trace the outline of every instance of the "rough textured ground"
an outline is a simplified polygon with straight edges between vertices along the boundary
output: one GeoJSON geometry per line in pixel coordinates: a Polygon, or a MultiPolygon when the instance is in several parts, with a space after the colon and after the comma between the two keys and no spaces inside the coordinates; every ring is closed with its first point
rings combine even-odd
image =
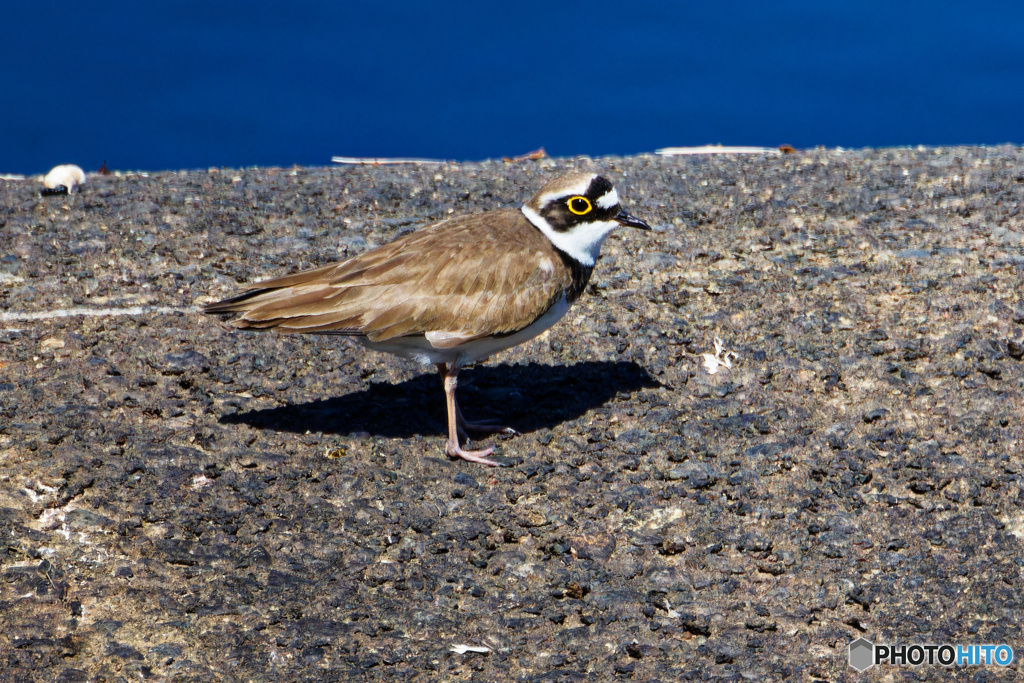
{"type": "MultiPolygon", "coordinates": [[[[806,152],[769,158],[637,158],[450,165],[439,167],[212,170],[90,179],[80,196],[40,198],[37,183],[0,180],[0,669],[7,680],[516,680],[861,680],[845,662],[848,641],[1009,643],[1021,650],[1024,483],[1022,479],[1024,152],[1009,147],[806,152]],[[571,167],[602,170],[616,183],[628,209],[657,226],[655,233],[619,232],[609,239],[586,296],[549,334],[462,375],[461,398],[471,417],[501,416],[523,434],[498,441],[508,467],[488,469],[443,457],[444,398],[437,378],[425,369],[338,340],[238,333],[193,312],[20,320],[16,314],[72,308],[187,307],[222,297],[242,283],[342,258],[448,214],[517,205],[552,175],[571,167]],[[717,339],[739,356],[713,376],[702,365],[717,339]],[[488,654],[449,652],[458,644],[490,647],[488,654]]],[[[1021,669],[1017,660],[1009,669],[875,668],[870,679],[1012,680],[1021,669]]]]}

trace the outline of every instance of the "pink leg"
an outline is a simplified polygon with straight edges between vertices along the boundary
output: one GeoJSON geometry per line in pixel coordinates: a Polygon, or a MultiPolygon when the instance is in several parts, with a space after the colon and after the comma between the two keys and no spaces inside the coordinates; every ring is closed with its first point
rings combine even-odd
{"type": "Polygon", "coordinates": [[[458,368],[454,365],[449,368],[446,364],[437,364],[437,368],[443,377],[446,401],[448,424],[448,440],[446,446],[446,454],[450,457],[458,457],[468,461],[491,466],[497,466],[497,462],[491,460],[486,457],[493,453],[493,447],[478,451],[471,451],[463,449],[459,443],[460,415],[456,401],[455,394],[457,383],[458,368]]]}
{"type": "Polygon", "coordinates": [[[456,412],[459,428],[464,433],[469,432],[473,432],[481,434],[494,434],[501,433],[514,435],[519,433],[512,428],[508,426],[500,424],[499,420],[495,419],[489,419],[478,422],[470,422],[466,421],[456,400],[456,412]]]}

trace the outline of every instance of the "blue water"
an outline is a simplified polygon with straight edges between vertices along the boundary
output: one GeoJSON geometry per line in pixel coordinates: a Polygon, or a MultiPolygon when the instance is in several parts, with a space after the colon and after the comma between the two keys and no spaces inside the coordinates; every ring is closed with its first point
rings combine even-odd
{"type": "Polygon", "coordinates": [[[893,0],[745,2],[487,2],[185,1],[177,2],[4,2],[0,18],[0,172],[41,172],[58,163],[76,163],[91,171],[106,159],[111,169],[156,169],[255,165],[327,165],[331,156],[418,156],[464,160],[520,154],[542,146],[552,155],[639,153],[665,146],[705,143],[850,147],[895,145],[1024,142],[1024,3],[1015,0],[967,3],[961,1],[897,2],[893,0]]]}

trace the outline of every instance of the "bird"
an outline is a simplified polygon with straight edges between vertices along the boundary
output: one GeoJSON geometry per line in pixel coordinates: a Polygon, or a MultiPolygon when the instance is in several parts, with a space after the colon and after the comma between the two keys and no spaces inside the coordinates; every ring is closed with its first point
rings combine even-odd
{"type": "Polygon", "coordinates": [[[522,206],[456,216],[429,225],[346,260],[252,284],[236,296],[203,306],[204,314],[232,314],[228,324],[243,330],[272,330],[276,333],[346,335],[369,348],[434,365],[443,380],[448,424],[446,456],[489,466],[500,464],[490,458],[494,449],[467,450],[458,438],[471,432],[515,432],[511,428],[465,421],[456,399],[457,376],[462,368],[535,338],[561,319],[586,288],[606,237],[620,225],[650,231],[650,225],[624,211],[613,183],[599,174],[574,172],[551,179],[522,206]]]}

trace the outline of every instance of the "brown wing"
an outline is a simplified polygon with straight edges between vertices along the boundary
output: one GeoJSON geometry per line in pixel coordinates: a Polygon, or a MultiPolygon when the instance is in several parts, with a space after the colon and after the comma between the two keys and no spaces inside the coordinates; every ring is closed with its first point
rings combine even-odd
{"type": "Polygon", "coordinates": [[[526,327],[546,312],[571,285],[571,279],[550,242],[516,210],[503,210],[448,220],[428,227],[346,261],[259,283],[242,295],[205,307],[205,313],[239,313],[231,324],[241,328],[272,329],[285,333],[334,333],[364,335],[372,341],[382,341],[396,337],[432,333],[434,345],[453,346],[481,336],[513,333],[526,327]]]}

